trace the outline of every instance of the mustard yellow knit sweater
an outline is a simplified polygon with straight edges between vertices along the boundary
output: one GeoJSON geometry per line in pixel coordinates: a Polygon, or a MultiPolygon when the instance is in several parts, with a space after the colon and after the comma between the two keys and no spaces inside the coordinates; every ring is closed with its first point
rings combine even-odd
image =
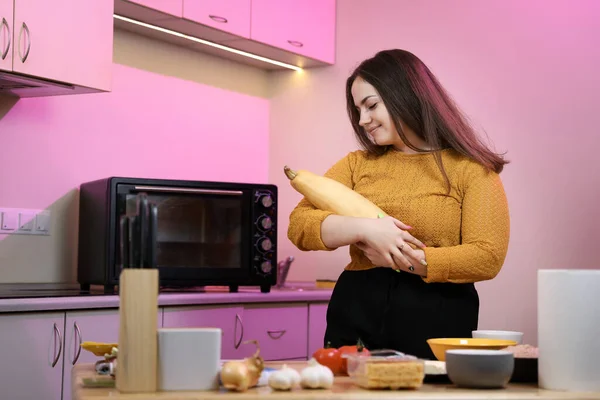
{"type": "MultiPolygon", "coordinates": [[[[448,196],[446,183],[431,153],[411,154],[391,150],[378,157],[368,157],[364,151],[353,151],[335,164],[325,175],[346,185],[372,201],[388,214],[413,227],[410,233],[426,245],[427,277],[422,278],[427,283],[438,282],[466,283],[491,279],[497,275],[505,260],[509,238],[509,211],[503,186],[498,174],[486,171],[481,165],[459,154],[452,149],[442,150],[442,159],[451,184],[451,190],[448,196]]],[[[288,238],[301,250],[329,250],[321,240],[321,223],[331,212],[317,209],[303,198],[290,215],[288,238]]],[[[351,260],[345,270],[363,270],[375,267],[355,245],[349,247],[351,260]]]]}

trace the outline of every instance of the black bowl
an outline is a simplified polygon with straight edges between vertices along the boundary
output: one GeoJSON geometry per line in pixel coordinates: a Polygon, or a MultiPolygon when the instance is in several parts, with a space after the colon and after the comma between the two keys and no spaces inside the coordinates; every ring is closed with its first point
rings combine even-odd
{"type": "Polygon", "coordinates": [[[511,377],[510,382],[521,383],[538,383],[538,358],[514,358],[514,368],[513,373],[511,377]]]}

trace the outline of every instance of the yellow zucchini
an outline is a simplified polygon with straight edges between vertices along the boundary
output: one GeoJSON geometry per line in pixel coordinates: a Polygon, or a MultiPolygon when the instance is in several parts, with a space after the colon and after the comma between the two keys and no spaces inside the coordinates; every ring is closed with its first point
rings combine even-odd
{"type": "Polygon", "coordinates": [[[317,208],[326,211],[330,211],[338,215],[355,217],[374,218],[386,216],[386,213],[369,200],[357,192],[337,181],[327,177],[315,174],[306,170],[301,170],[295,171],[285,166],[284,171],[292,186],[295,190],[301,194],[312,204],[317,208]]]}

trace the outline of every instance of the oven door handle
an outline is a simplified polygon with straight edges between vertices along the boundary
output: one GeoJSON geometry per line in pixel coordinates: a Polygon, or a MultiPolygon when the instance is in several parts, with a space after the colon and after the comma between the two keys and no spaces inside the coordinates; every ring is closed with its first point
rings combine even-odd
{"type": "Polygon", "coordinates": [[[154,192],[184,193],[214,194],[216,195],[243,196],[243,191],[231,190],[205,189],[190,188],[172,187],[146,186],[136,186],[133,188],[137,191],[154,192]]]}

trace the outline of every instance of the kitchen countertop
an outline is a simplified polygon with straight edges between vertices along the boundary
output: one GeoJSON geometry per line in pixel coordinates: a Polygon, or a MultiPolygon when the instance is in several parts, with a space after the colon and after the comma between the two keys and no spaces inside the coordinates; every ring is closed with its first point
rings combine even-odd
{"type": "MultiPolygon", "coordinates": [[[[77,284],[1,284],[0,289],[0,313],[65,310],[109,308],[119,308],[119,294],[112,293],[106,294],[101,291],[82,292],[77,284]]],[[[332,289],[317,288],[313,283],[303,282],[291,282],[283,289],[272,288],[270,293],[261,293],[259,287],[240,287],[238,293],[230,293],[227,287],[213,287],[182,289],[170,289],[159,292],[158,306],[169,306],[215,304],[250,303],[301,302],[328,302],[331,296],[332,289]]]]}
{"type": "MultiPolygon", "coordinates": [[[[243,393],[229,392],[224,389],[219,391],[187,392],[161,392],[145,394],[122,394],[114,388],[82,388],[82,378],[92,376],[94,372],[93,364],[81,364],[74,367],[72,372],[73,400],[152,400],[156,399],[175,400],[211,400],[240,398],[247,399],[265,399],[280,400],[305,398],[310,399],[399,399],[427,400],[466,399],[577,399],[585,400],[600,399],[600,393],[560,392],[540,389],[532,384],[510,384],[506,389],[482,390],[458,388],[451,384],[424,384],[419,390],[404,390],[392,391],[388,390],[374,391],[362,389],[354,385],[349,377],[336,377],[332,388],[328,390],[310,390],[296,389],[290,392],[274,391],[268,387],[259,387],[251,389],[243,393]]],[[[285,362],[289,366],[299,369],[306,365],[306,362],[293,362],[285,362]]],[[[283,362],[265,362],[266,366],[279,368],[283,362]]]]}

